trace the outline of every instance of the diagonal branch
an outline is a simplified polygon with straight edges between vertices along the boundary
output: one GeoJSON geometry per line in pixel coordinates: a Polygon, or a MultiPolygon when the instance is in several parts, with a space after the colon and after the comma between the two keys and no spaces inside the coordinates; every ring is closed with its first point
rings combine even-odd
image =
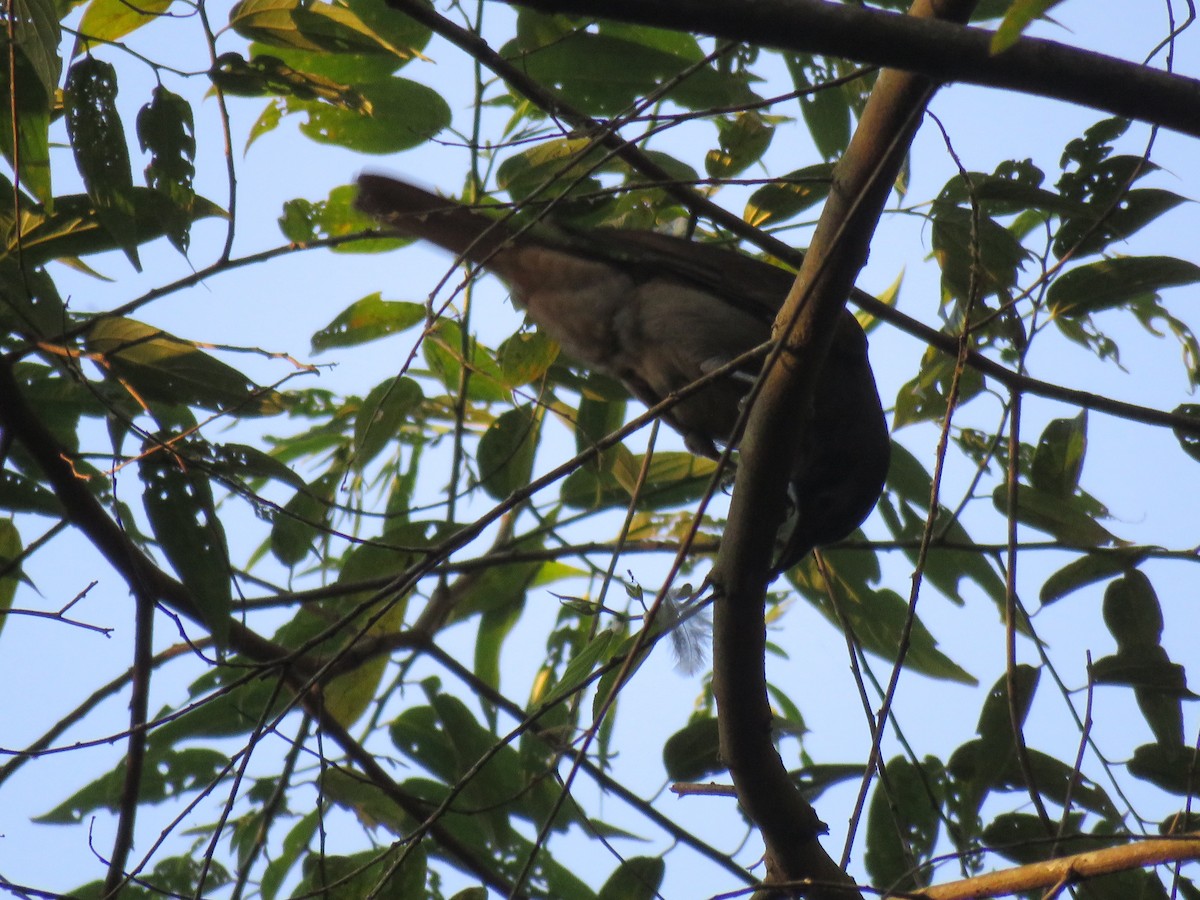
{"type": "Polygon", "coordinates": [[[1074,884],[1089,879],[1144,867],[1200,859],[1200,835],[1190,834],[1172,838],[1150,839],[1030,864],[931,887],[910,895],[917,900],[977,900],[1051,888],[1060,883],[1074,884]]]}

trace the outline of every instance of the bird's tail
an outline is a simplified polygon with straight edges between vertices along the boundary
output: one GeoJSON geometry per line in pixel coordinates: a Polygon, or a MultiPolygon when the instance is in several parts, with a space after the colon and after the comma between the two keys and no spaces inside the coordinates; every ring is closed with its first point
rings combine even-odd
{"type": "Polygon", "coordinates": [[[358,194],[355,203],[356,208],[399,233],[429,241],[465,259],[484,265],[496,265],[496,255],[511,242],[512,232],[507,223],[450,199],[441,197],[408,183],[378,174],[361,174],[357,180],[358,194]]]}

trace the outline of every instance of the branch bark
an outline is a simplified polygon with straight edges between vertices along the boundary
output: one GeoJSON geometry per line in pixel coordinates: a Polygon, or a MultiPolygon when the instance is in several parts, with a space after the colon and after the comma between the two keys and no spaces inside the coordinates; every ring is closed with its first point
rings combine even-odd
{"type": "Polygon", "coordinates": [[[1125,845],[1087,852],[1017,867],[940,885],[909,895],[928,900],[980,900],[984,898],[1004,896],[1019,892],[1051,888],[1060,883],[1072,884],[1089,879],[1148,866],[1200,859],[1200,833],[1177,837],[1136,841],[1125,845]]]}
{"type": "Polygon", "coordinates": [[[939,20],[921,19],[820,0],[769,0],[732,4],[718,0],[501,0],[547,13],[574,13],[709,35],[784,50],[824,54],[921,74],[941,82],[961,82],[1043,96],[1158,125],[1200,138],[1200,81],[1049,40],[1024,37],[1000,54],[991,54],[992,32],[939,20]]]}
{"type": "MultiPolygon", "coordinates": [[[[767,884],[812,879],[809,897],[825,900],[861,896],[849,878],[817,842],[821,828],[815,812],[792,782],[773,744],[765,668],[765,594],[776,534],[784,518],[786,486],[797,459],[804,459],[806,441],[821,440],[809,432],[814,386],[853,283],[867,257],[869,243],[927,103],[937,85],[928,78],[886,69],[880,76],[846,154],[835,169],[831,191],[795,282],[774,326],[780,349],[766,366],[740,448],[739,469],[726,529],[711,579],[715,586],[713,691],[717,700],[721,753],[730,770],[742,807],[760,829],[766,845],[767,884]]],[[[938,15],[966,19],[976,0],[915,0],[909,15],[923,17],[938,15]]]]}

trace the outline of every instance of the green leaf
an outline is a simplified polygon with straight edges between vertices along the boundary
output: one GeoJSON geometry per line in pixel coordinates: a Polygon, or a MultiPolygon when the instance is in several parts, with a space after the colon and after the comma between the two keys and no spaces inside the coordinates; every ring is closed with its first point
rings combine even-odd
{"type": "Polygon", "coordinates": [[[352,303],[312,337],[312,348],[315,353],[338,347],[352,347],[375,340],[388,335],[402,332],[423,321],[425,317],[425,309],[421,304],[408,302],[383,300],[380,293],[374,293],[352,303]]]}
{"type": "Polygon", "coordinates": [[[414,51],[410,48],[396,46],[354,12],[350,4],[336,5],[316,0],[241,0],[231,10],[229,16],[230,27],[248,39],[283,47],[305,50],[362,53],[390,53],[402,59],[412,58],[414,51]]]}
{"type": "Polygon", "coordinates": [[[1103,310],[1130,304],[1145,296],[1157,296],[1158,291],[1171,287],[1192,284],[1200,280],[1200,266],[1189,261],[1167,257],[1117,257],[1075,267],[1051,283],[1046,293],[1046,306],[1054,317],[1076,318],[1103,310]]]}
{"type": "Polygon", "coordinates": [[[1101,252],[1115,240],[1122,240],[1165,210],[1159,209],[1169,199],[1155,196],[1140,197],[1141,190],[1129,190],[1132,184],[1160,168],[1140,155],[1112,155],[1113,143],[1128,127],[1128,120],[1110,119],[1099,122],[1087,130],[1086,137],[1069,142],[1061,160],[1065,170],[1057,183],[1063,198],[1081,204],[1081,211],[1065,218],[1054,238],[1052,249],[1056,257],[1063,259],[1069,252],[1077,257],[1101,252]]]}
{"type": "Polygon", "coordinates": [[[601,631],[589,640],[571,659],[561,677],[544,696],[540,697],[538,704],[539,708],[549,707],[578,691],[582,684],[590,678],[595,669],[611,660],[624,646],[622,636],[609,627],[601,631]]]}
{"type": "Polygon", "coordinates": [[[332,767],[322,778],[322,790],[331,801],[354,814],[363,825],[372,829],[382,826],[398,836],[409,833],[417,824],[400,806],[376,786],[340,768],[332,767]]]}
{"type": "Polygon", "coordinates": [[[157,442],[150,442],[139,465],[139,473],[144,484],[143,501],[153,532],[164,554],[184,583],[204,622],[218,644],[222,646],[227,642],[232,604],[231,569],[224,529],[215,509],[211,488],[206,477],[182,460],[161,450],[157,442]]]}
{"type": "Polygon", "coordinates": [[[206,445],[208,463],[212,471],[232,481],[249,482],[259,480],[274,480],[298,489],[306,486],[304,480],[290,468],[278,459],[252,446],[238,443],[206,445]]]}
{"type": "MultiPolygon", "coordinates": [[[[1095,519],[1093,513],[1082,499],[1077,497],[1066,498],[1051,496],[1029,485],[1019,484],[1017,488],[1017,504],[1016,517],[1019,522],[1049,533],[1064,543],[1085,546],[1099,546],[1109,544],[1117,539],[1095,519]]],[[[1008,486],[1001,484],[993,491],[993,502],[996,509],[1008,515],[1008,486]]]]}
{"type": "Polygon", "coordinates": [[[541,379],[548,371],[559,355],[559,344],[539,329],[534,331],[521,331],[501,343],[498,354],[503,384],[512,390],[541,379]]]}
{"type": "Polygon", "coordinates": [[[993,685],[983,705],[977,727],[977,733],[991,752],[1006,751],[1013,746],[1013,710],[1016,710],[1017,726],[1023,725],[1040,680],[1040,670],[1030,665],[1018,665],[1013,674],[1013,681],[1016,691],[1014,702],[1010,704],[1008,680],[1007,676],[1001,676],[993,685]]]}
{"type": "Polygon", "coordinates": [[[418,383],[409,378],[401,376],[383,382],[375,387],[364,400],[355,421],[353,456],[354,466],[360,470],[376,457],[399,432],[402,425],[423,399],[423,394],[418,383]]]}
{"type": "Polygon", "coordinates": [[[152,160],[145,170],[146,184],[165,200],[162,230],[176,248],[186,256],[190,238],[190,231],[196,197],[193,187],[194,163],[196,148],[192,110],[187,101],[159,85],[154,89],[151,102],[142,107],[137,118],[137,129],[141,149],[152,153],[152,160]]]}
{"type": "MultiPolygon", "coordinates": [[[[386,654],[377,654],[347,672],[342,673],[323,686],[323,703],[328,714],[348,729],[370,708],[375,699],[389,662],[386,654]]],[[[397,633],[403,623],[407,605],[406,599],[401,600],[389,604],[383,614],[373,618],[370,628],[364,630],[366,639],[397,633]]],[[[320,621],[320,626],[327,626],[327,621],[320,621]]]]}
{"type": "Polygon", "coordinates": [[[100,44],[117,41],[142,26],[158,20],[169,8],[174,0],[140,0],[136,3],[131,3],[126,0],[90,0],[78,26],[79,36],[74,57],[79,51],[79,44],[100,44]]]}
{"type": "MultiPolygon", "coordinates": [[[[854,560],[862,554],[827,549],[823,554],[833,593],[839,599],[840,611],[830,606],[829,591],[812,557],[788,572],[788,577],[839,631],[843,628],[840,613],[845,617],[863,648],[891,662],[896,660],[900,637],[908,617],[908,605],[895,591],[874,589],[867,582],[868,573],[854,568],[854,560]]],[[[918,617],[913,622],[905,667],[937,679],[975,685],[977,680],[937,648],[937,641],[918,617]]]]}
{"type": "Polygon", "coordinates": [[[652,900],[659,896],[658,891],[665,873],[665,864],[662,858],[654,857],[633,857],[623,861],[601,888],[597,896],[598,900],[652,900]]]}
{"type": "Polygon", "coordinates": [[[669,737],[662,748],[663,761],[669,780],[677,782],[694,782],[726,770],[727,766],[720,758],[718,727],[717,719],[708,715],[691,720],[686,726],[669,737]]]}
{"type": "MultiPolygon", "coordinates": [[[[120,249],[120,245],[102,224],[91,200],[85,194],[55,197],[53,214],[44,208],[23,211],[22,226],[22,250],[27,266],[41,265],[53,260],[70,261],[73,257],[120,249]]],[[[134,228],[136,242],[142,244],[166,234],[164,223],[173,222],[178,210],[163,195],[147,188],[134,187],[129,194],[135,219],[134,228]]],[[[211,216],[226,216],[225,212],[206,198],[196,197],[189,212],[192,221],[211,216]]],[[[0,222],[5,222],[5,214],[0,210],[0,222]]],[[[14,244],[5,249],[12,253],[14,244]]]]}
{"type": "Polygon", "coordinates": [[[601,392],[591,389],[602,376],[592,373],[582,391],[574,420],[575,448],[578,454],[594,447],[596,443],[621,427],[625,423],[627,408],[627,396],[623,389],[619,389],[611,395],[607,392],[601,392]]]}
{"type": "MultiPolygon", "coordinates": [[[[208,748],[183,748],[150,753],[142,772],[140,802],[147,804],[155,803],[206,787],[230,762],[228,753],[208,748]]],[[[116,812],[120,807],[126,764],[124,759],[117,767],[84,787],[50,811],[32,820],[44,824],[72,824],[81,822],[91,813],[101,810],[116,812]]]]}
{"type": "Polygon", "coordinates": [[[774,134],[774,129],[757,110],[739,113],[733,118],[717,118],[719,149],[710,150],[705,156],[705,167],[708,174],[715,178],[728,178],[736,176],[759,161],[768,149],[774,134]]]}
{"type": "Polygon", "coordinates": [[[239,415],[270,415],[282,410],[283,398],[274,391],[260,388],[235,369],[198,349],[196,344],[132,319],[108,317],[97,320],[87,331],[88,350],[97,356],[137,398],[174,404],[193,405],[220,412],[235,412],[239,415]]]}
{"type": "MultiPolygon", "coordinates": [[[[233,673],[228,669],[204,672],[189,688],[189,697],[202,698],[202,702],[192,703],[157,726],[149,735],[148,754],[153,757],[189,740],[246,735],[272,717],[282,713],[292,697],[279,685],[279,679],[266,676],[248,681],[238,681],[242,673],[233,673]]],[[[244,664],[249,661],[234,658],[233,663],[244,664]]]]}
{"type": "MultiPolygon", "coordinates": [[[[1124,190],[1123,185],[1119,200],[1114,207],[1111,200],[1106,199],[1103,206],[1098,200],[1086,205],[1085,212],[1062,227],[1055,241],[1055,251],[1074,246],[1076,258],[1101,252],[1111,243],[1127,240],[1143,227],[1187,200],[1172,191],[1154,188],[1124,190]]],[[[1157,168],[1149,164],[1147,171],[1157,168]]]]}
{"type": "Polygon", "coordinates": [[[1015,287],[1018,273],[1029,255],[1015,235],[981,212],[977,219],[971,210],[939,200],[933,206],[932,248],[934,257],[942,268],[943,289],[956,298],[965,299],[973,286],[982,296],[988,294],[1005,295],[1015,287]]]}
{"type": "Polygon", "coordinates": [[[784,60],[793,83],[800,95],[798,99],[805,123],[822,159],[832,161],[841,157],[849,144],[854,113],[860,113],[875,80],[875,73],[866,71],[848,83],[834,84],[836,80],[854,72],[856,64],[847,60],[801,53],[784,53],[784,60]]]}
{"type": "Polygon", "coordinates": [[[507,497],[516,490],[529,484],[540,431],[540,415],[532,405],[524,405],[501,414],[488,428],[480,440],[477,455],[479,482],[491,497],[499,500],[507,497]]]}
{"type": "Polygon", "coordinates": [[[1135,570],[1109,585],[1104,597],[1103,610],[1104,621],[1117,643],[1119,651],[1159,646],[1164,625],[1161,607],[1155,592],[1148,578],[1140,570],[1135,570]]]}
{"type": "MultiPolygon", "coordinates": [[[[1052,844],[1047,839],[1046,826],[1038,816],[1027,813],[1003,813],[990,822],[983,831],[983,839],[1007,859],[1022,865],[1028,865],[1044,860],[1051,852],[1052,844]]],[[[1077,834],[1082,815],[1075,813],[1068,817],[1060,836],[1067,841],[1077,834]]]]}
{"type": "Polygon", "coordinates": [[[397,748],[416,762],[428,769],[430,773],[446,782],[453,783],[458,773],[453,743],[441,726],[440,720],[432,706],[411,706],[401,712],[392,723],[389,730],[392,741],[397,748]]]}
{"type": "MultiPolygon", "coordinates": [[[[1200,434],[1193,433],[1176,427],[1173,431],[1183,450],[1195,460],[1200,461],[1200,434]]],[[[1195,420],[1195,425],[1200,429],[1200,404],[1182,404],[1172,411],[1174,415],[1189,418],[1195,420]]]]}
{"type": "Polygon", "coordinates": [[[401,848],[398,844],[392,853],[369,850],[347,856],[324,853],[313,853],[302,860],[303,877],[296,889],[298,896],[319,896],[328,900],[358,900],[370,896],[401,898],[427,896],[427,861],[425,848],[420,845],[401,848]]]}
{"type": "Polygon", "coordinates": [[[20,473],[6,469],[0,472],[0,509],[13,512],[29,512],[59,518],[64,513],[55,494],[41,485],[36,481],[20,473]]]}
{"type": "MultiPolygon", "coordinates": [[[[955,359],[930,347],[923,355],[919,374],[900,388],[897,394],[893,419],[893,428],[897,430],[906,425],[924,421],[940,421],[945,417],[956,364],[955,359]]],[[[958,390],[958,403],[962,404],[981,393],[985,387],[982,374],[967,366],[960,375],[958,390]]]]}
{"type": "MultiPolygon", "coordinates": [[[[848,146],[853,120],[851,106],[845,93],[840,89],[818,88],[802,95],[799,99],[801,113],[821,157],[827,160],[838,159],[848,146]]],[[[798,83],[797,87],[808,87],[798,83]]]]}
{"type": "Polygon", "coordinates": [[[595,141],[587,138],[559,138],[539,142],[508,157],[497,167],[497,185],[518,201],[534,195],[541,201],[574,194],[592,195],[601,185],[593,176],[599,173],[618,170],[619,166],[595,141]]]}
{"type": "MultiPolygon", "coordinates": [[[[365,51],[360,53],[307,50],[275,44],[268,51],[299,71],[350,84],[383,79],[413,59],[423,58],[420,53],[433,35],[429,27],[408,16],[399,15],[382,0],[343,0],[338,5],[348,8],[375,35],[391,46],[400,49],[401,55],[365,51]]],[[[251,44],[251,56],[267,52],[265,45],[251,44]]]]}
{"type": "Polygon", "coordinates": [[[428,366],[452,394],[457,394],[462,388],[464,358],[468,361],[469,379],[467,387],[467,397],[472,400],[485,402],[507,400],[510,392],[504,388],[500,367],[489,351],[473,338],[464,338],[460,326],[449,319],[440,319],[428,332],[422,344],[422,350],[428,366]],[[464,357],[464,343],[467,351],[464,357]]]}
{"type": "Polygon", "coordinates": [[[1131,775],[1149,782],[1167,792],[1182,796],[1193,796],[1200,779],[1200,760],[1193,748],[1181,743],[1173,746],[1155,743],[1139,746],[1135,751],[1127,766],[1131,775]]]}
{"type": "Polygon", "coordinates": [[[402,78],[390,78],[386,80],[358,84],[356,88],[363,98],[363,109],[357,111],[334,106],[318,100],[304,100],[293,97],[286,100],[288,112],[307,112],[307,120],[300,125],[300,130],[311,139],[319,143],[339,145],[361,153],[390,154],[421,145],[451,124],[451,110],[439,93],[420,83],[402,78]]]}
{"type": "MultiPolygon", "coordinates": [[[[510,596],[508,603],[495,603],[494,595],[487,598],[490,603],[481,607],[473,663],[473,670],[476,676],[495,689],[499,689],[501,680],[500,660],[504,642],[520,619],[524,609],[524,591],[529,585],[529,578],[522,579],[519,574],[507,579],[507,583],[521,592],[514,602],[510,596]]],[[[489,568],[485,574],[490,577],[497,569],[489,568]]],[[[510,570],[518,567],[502,567],[510,570]]],[[[457,606],[455,612],[460,612],[457,606]]]]}
{"type": "Polygon", "coordinates": [[[1016,42],[1031,23],[1045,14],[1050,9],[1062,0],[1014,0],[993,36],[989,50],[994,56],[1001,53],[1016,42]]]}
{"type": "MultiPolygon", "coordinates": [[[[595,509],[607,507],[626,507],[630,502],[642,465],[643,457],[629,452],[623,445],[605,453],[605,465],[600,468],[586,466],[576,470],[562,482],[561,499],[569,506],[584,509],[595,509]]],[[[674,507],[694,501],[706,491],[717,465],[716,461],[681,451],[662,451],[654,453],[638,498],[638,509],[657,509],[674,507]]]]}
{"type": "Polygon", "coordinates": [[[938,788],[944,780],[938,760],[927,758],[924,772],[904,757],[895,757],[887,763],[884,773],[876,787],[868,810],[865,863],[873,883],[894,891],[918,891],[924,884],[917,869],[931,857],[939,832],[941,808],[938,788]]]}
{"type": "Polygon", "coordinates": [[[330,477],[325,475],[310,487],[297,491],[276,516],[271,530],[270,547],[273,555],[285,566],[295,566],[304,559],[314,550],[314,544],[327,526],[330,510],[330,477]]]}
{"type": "Polygon", "coordinates": [[[793,171],[756,190],[750,197],[743,215],[746,221],[757,227],[785,221],[823,201],[828,195],[831,185],[833,167],[832,163],[822,163],[793,171]]]}
{"type": "Polygon", "coordinates": [[[807,800],[812,804],[828,789],[846,781],[862,779],[865,769],[862,764],[818,764],[807,765],[792,773],[793,779],[807,800]]]}
{"type": "MultiPolygon", "coordinates": [[[[54,0],[14,0],[10,8],[15,36],[15,44],[18,55],[36,75],[41,91],[45,97],[52,98],[57,90],[62,61],[59,52],[61,33],[58,8],[54,0]]],[[[10,97],[6,90],[5,97],[10,97]]]]}
{"type": "Polygon", "coordinates": [[[21,576],[21,569],[17,561],[23,551],[23,547],[19,531],[11,518],[2,518],[0,522],[0,632],[9,617],[7,613],[11,608],[21,576]]]}
{"type": "Polygon", "coordinates": [[[1194,699],[1194,695],[1187,689],[1185,671],[1182,666],[1172,663],[1167,659],[1165,650],[1158,646],[1138,648],[1103,657],[1092,664],[1092,675],[1098,683],[1117,684],[1169,693],[1194,699]]]}
{"type": "Polygon", "coordinates": [[[1109,578],[1135,568],[1146,556],[1146,549],[1134,547],[1089,552],[1051,575],[1044,581],[1038,598],[1042,604],[1052,603],[1072,592],[1086,586],[1109,578]]]}
{"type": "Polygon", "coordinates": [[[1086,450],[1087,409],[1071,419],[1053,419],[1042,432],[1033,460],[1030,479],[1035,488],[1052,496],[1067,498],[1074,496],[1080,478],[1086,450]]]}
{"type": "MultiPolygon", "coordinates": [[[[527,592],[536,581],[543,568],[543,564],[539,562],[495,564],[460,584],[456,594],[456,605],[448,620],[449,624],[459,622],[477,614],[507,614],[515,611],[519,613],[523,607],[527,592]]],[[[541,533],[535,531],[534,536],[524,538],[506,546],[506,551],[534,553],[543,546],[541,533]]],[[[492,625],[501,629],[505,627],[502,620],[493,620],[492,625]]],[[[494,635],[497,639],[508,632],[494,635]]]]}
{"type": "MultiPolygon", "coordinates": [[[[0,104],[0,149],[11,168],[19,160],[18,174],[21,184],[43,203],[53,204],[49,150],[49,130],[54,107],[55,85],[48,90],[39,82],[39,74],[24,53],[15,53],[14,60],[16,82],[14,91],[8,63],[0,66],[0,93],[6,100],[0,104]],[[13,144],[14,131],[17,137],[15,150],[13,144]],[[14,105],[17,119],[14,126],[14,105]]],[[[3,178],[4,196],[11,196],[13,189],[7,178],[3,178]]],[[[7,230],[7,240],[11,241],[11,230],[7,230]]]]}
{"type": "MultiPolygon", "coordinates": [[[[377,223],[354,208],[353,204],[358,189],[350,184],[332,189],[327,200],[314,202],[299,198],[285,201],[282,214],[278,220],[282,232],[292,242],[299,243],[358,234],[375,228],[377,223]]],[[[410,239],[390,237],[365,237],[360,240],[350,241],[331,247],[334,253],[371,253],[394,249],[411,243],[410,239]]]]}
{"type": "Polygon", "coordinates": [[[85,57],[71,67],[64,90],[64,101],[67,129],[77,166],[100,222],[137,270],[142,271],[137,249],[137,229],[132,196],[132,175],[125,132],[116,103],[118,89],[116,71],[112,65],[91,57],[85,57]]]}
{"type": "Polygon", "coordinates": [[[52,200],[48,134],[62,63],[58,50],[62,38],[58,11],[54,0],[14,0],[7,9],[15,40],[11,57],[7,51],[3,55],[4,63],[0,68],[0,95],[5,98],[0,109],[0,147],[11,166],[19,159],[19,178],[23,186],[45,203],[52,200]],[[13,146],[14,132],[17,140],[16,152],[13,146]]]}
{"type": "Polygon", "coordinates": [[[262,876],[260,887],[264,900],[274,900],[287,876],[315,834],[320,821],[320,811],[314,810],[299,819],[283,838],[281,850],[271,857],[262,876]]]}
{"type": "MultiPolygon", "coordinates": [[[[249,61],[236,52],[228,52],[218,57],[209,74],[213,84],[226,93],[238,96],[284,96],[327,103],[334,107],[366,115],[371,112],[370,104],[355,87],[332,80],[324,76],[297,70],[273,54],[258,53],[249,61]]],[[[270,109],[279,109],[273,104],[270,109]]]]}
{"type": "MultiPolygon", "coordinates": [[[[1005,601],[1004,582],[985,553],[980,550],[962,549],[940,545],[936,542],[929,547],[926,557],[924,577],[956,605],[963,605],[961,583],[966,578],[974,582],[1000,607],[1005,601]]],[[[919,540],[924,531],[927,517],[925,512],[916,508],[909,502],[901,500],[898,511],[886,494],[878,507],[889,529],[897,540],[909,542],[919,540]]],[[[933,523],[933,535],[949,544],[970,547],[974,542],[959,520],[951,520],[949,511],[942,507],[933,523]]],[[[904,554],[915,563],[920,554],[919,548],[905,548],[904,554]]],[[[893,467],[908,452],[896,447],[893,454],[893,467]]],[[[925,503],[930,494],[925,493],[925,503]]]]}
{"type": "Polygon", "coordinates": [[[522,68],[529,76],[556,90],[564,99],[584,112],[596,115],[613,115],[651,95],[663,95],[662,85],[671,84],[664,96],[692,109],[739,105],[757,98],[741,78],[708,65],[691,68],[704,58],[697,41],[690,36],[606,23],[599,33],[573,29],[534,35],[528,31],[502,47],[499,53],[507,58],[520,58],[522,68]],[[692,69],[686,79],[670,83],[686,69],[692,69]]]}

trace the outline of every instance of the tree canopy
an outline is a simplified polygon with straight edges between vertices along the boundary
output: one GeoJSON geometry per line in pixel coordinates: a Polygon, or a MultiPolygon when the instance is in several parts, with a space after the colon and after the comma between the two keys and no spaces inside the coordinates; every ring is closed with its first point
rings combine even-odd
{"type": "Polygon", "coordinates": [[[692,0],[493,0],[467,5],[405,0],[248,0],[219,6],[182,0],[9,1],[4,41],[0,251],[0,810],[0,886],[20,897],[679,898],[740,896],[1198,898],[1200,731],[1186,672],[1199,664],[1194,621],[1200,354],[1188,302],[1200,281],[1194,208],[1200,91],[1191,3],[1143,7],[1048,0],[773,0],[751,4],[692,0]],[[647,412],[615,378],[582,367],[508,302],[503,286],[479,268],[390,232],[353,205],[360,171],[392,172],[523,228],[656,230],[752,255],[795,275],[744,413],[741,445],[715,459],[695,455],[661,422],[678,396],[647,412]],[[788,467],[805,446],[821,369],[844,307],[863,325],[892,434],[892,463],[878,507],[858,532],[769,577],[787,502],[788,467]]]}

